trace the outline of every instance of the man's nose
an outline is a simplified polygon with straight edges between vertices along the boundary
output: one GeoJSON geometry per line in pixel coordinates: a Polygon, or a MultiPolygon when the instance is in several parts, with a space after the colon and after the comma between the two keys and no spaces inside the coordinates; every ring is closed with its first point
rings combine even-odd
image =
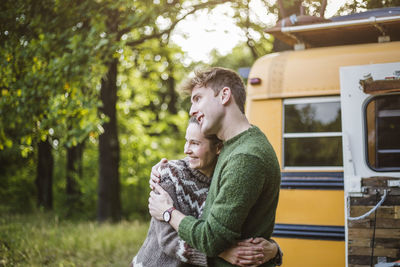
{"type": "Polygon", "coordinates": [[[191,117],[196,115],[197,113],[197,108],[196,110],[195,105],[191,104],[193,105],[191,106],[189,114],[191,117]]]}

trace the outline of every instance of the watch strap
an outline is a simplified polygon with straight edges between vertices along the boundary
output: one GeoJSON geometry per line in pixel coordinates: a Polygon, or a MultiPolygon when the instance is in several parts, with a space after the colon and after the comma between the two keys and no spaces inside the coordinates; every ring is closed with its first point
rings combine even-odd
{"type": "Polygon", "coordinates": [[[271,239],[267,240],[270,241],[272,243],[276,244],[278,249],[276,256],[269,261],[273,263],[273,264],[277,266],[281,266],[282,264],[283,253],[279,245],[275,240],[271,239]]]}
{"type": "Polygon", "coordinates": [[[176,208],[172,206],[172,207],[167,210],[167,212],[171,214],[173,210],[176,210],[176,208]]]}

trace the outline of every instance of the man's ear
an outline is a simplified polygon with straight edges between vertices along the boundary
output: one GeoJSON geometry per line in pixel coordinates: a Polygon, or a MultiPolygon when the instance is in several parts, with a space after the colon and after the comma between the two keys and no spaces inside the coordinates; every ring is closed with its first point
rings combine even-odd
{"type": "Polygon", "coordinates": [[[231,98],[232,94],[231,89],[228,87],[224,87],[221,91],[221,100],[223,105],[228,103],[231,98]]]}

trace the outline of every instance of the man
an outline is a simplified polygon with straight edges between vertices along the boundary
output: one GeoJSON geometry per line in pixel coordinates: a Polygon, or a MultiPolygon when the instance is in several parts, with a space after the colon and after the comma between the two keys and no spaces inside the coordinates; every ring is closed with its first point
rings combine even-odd
{"type": "MultiPolygon", "coordinates": [[[[163,220],[163,215],[167,217],[170,225],[178,231],[179,236],[189,244],[203,252],[209,257],[208,262],[210,266],[233,266],[224,260],[222,252],[232,246],[239,240],[259,236],[269,239],[273,230],[275,218],[275,213],[278,201],[280,181],[280,168],[274,150],[263,133],[255,126],[250,125],[244,113],[244,107],[246,95],[244,85],[240,77],[234,72],[228,69],[220,68],[213,68],[198,73],[184,85],[184,89],[191,92],[191,104],[190,115],[195,117],[200,124],[202,133],[206,136],[214,134],[224,142],[213,176],[203,213],[200,219],[185,215],[174,209],[172,200],[166,192],[156,183],[151,184],[159,194],[151,192],[149,202],[149,210],[151,215],[158,220],[163,220]]],[[[268,262],[262,266],[272,266],[274,262],[268,262]]]]}
{"type": "MultiPolygon", "coordinates": [[[[201,133],[200,126],[195,118],[191,117],[186,131],[184,153],[188,156],[181,160],[174,160],[160,166],[161,177],[160,182],[160,186],[166,191],[173,200],[173,206],[184,214],[199,218],[203,208],[211,181],[211,177],[214,170],[222,143],[215,135],[206,137],[201,133]]],[[[194,249],[178,237],[178,233],[165,221],[159,221],[154,218],[152,218],[146,239],[136,256],[132,260],[131,267],[136,266],[150,267],[157,266],[169,267],[188,266],[207,266],[207,259],[206,255],[194,249]]],[[[236,264],[235,259],[244,260],[249,264],[254,265],[261,259],[266,261],[274,257],[277,251],[273,242],[261,238],[257,238],[253,240],[261,242],[240,242],[233,248],[224,252],[224,259],[236,264]],[[254,252],[254,257],[250,259],[245,251],[249,252],[254,252]]]]}

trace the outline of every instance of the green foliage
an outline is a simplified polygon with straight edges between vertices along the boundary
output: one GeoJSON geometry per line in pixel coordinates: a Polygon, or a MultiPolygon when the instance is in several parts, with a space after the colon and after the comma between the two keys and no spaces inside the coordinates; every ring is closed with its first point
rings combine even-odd
{"type": "MultiPolygon", "coordinates": [[[[96,210],[98,171],[98,136],[104,131],[102,124],[110,119],[98,111],[102,104],[99,100],[100,85],[109,61],[116,58],[119,64],[117,81],[118,93],[117,111],[119,140],[121,147],[119,167],[124,218],[137,218],[148,217],[147,202],[149,190],[148,181],[151,167],[162,158],[174,159],[183,157],[184,134],[187,123],[189,106],[186,98],[174,90],[191,69],[186,69],[183,63],[184,55],[180,48],[169,44],[169,38],[174,25],[199,8],[211,8],[222,1],[133,1],[127,0],[105,1],[63,1],[3,0],[0,4],[0,197],[1,211],[26,212],[34,210],[36,163],[36,142],[48,139],[52,142],[55,161],[53,190],[55,212],[61,218],[68,216],[70,209],[74,211],[73,216],[83,219],[94,219],[96,210]],[[66,148],[85,143],[83,158],[83,175],[78,181],[81,205],[73,206],[66,194],[66,148]]],[[[262,32],[265,26],[248,13],[250,1],[234,1],[229,4],[235,9],[234,18],[246,37],[246,41],[235,47],[230,55],[221,56],[214,52],[212,65],[222,66],[234,69],[251,66],[255,59],[272,51],[272,38],[262,32]]],[[[354,1],[354,8],[366,8],[399,5],[398,0],[386,1],[354,1]]],[[[308,14],[316,14],[322,1],[303,1],[308,14]]],[[[278,13],[277,5],[264,2],[273,13],[278,13]]],[[[78,261],[75,265],[93,265],[78,261]]],[[[285,1],[292,5],[299,1],[285,1]]]]}
{"type": "Polygon", "coordinates": [[[313,16],[317,16],[317,17],[321,16],[321,11],[322,3],[326,0],[278,0],[271,3],[266,3],[268,10],[272,13],[277,15],[279,19],[290,16],[293,14],[299,15],[302,7],[305,15],[313,16]]]}
{"type": "MultiPolygon", "coordinates": [[[[169,32],[165,25],[177,19],[182,11],[180,3],[150,3],[146,1],[70,1],[66,3],[58,1],[45,0],[40,7],[33,1],[2,1],[1,15],[0,80],[1,95],[0,102],[0,141],[1,165],[6,162],[7,149],[12,150],[18,160],[13,165],[16,174],[4,173],[3,184],[11,187],[4,191],[4,198],[15,192],[14,200],[24,196],[24,192],[11,189],[27,180],[33,189],[35,151],[37,142],[48,138],[53,144],[55,161],[53,191],[55,208],[60,216],[66,216],[68,210],[74,210],[66,193],[66,153],[64,149],[85,142],[86,146],[83,158],[83,178],[78,180],[82,206],[76,207],[75,214],[83,218],[93,218],[97,199],[98,159],[98,137],[103,131],[102,123],[109,119],[98,111],[100,83],[106,70],[105,65],[113,58],[118,58],[120,73],[118,77],[119,99],[117,108],[122,145],[120,169],[124,202],[129,203],[124,210],[126,216],[136,211],[141,216],[147,213],[148,174],[151,166],[163,156],[174,158],[183,148],[183,134],[188,115],[181,111],[181,101],[174,90],[175,85],[185,74],[183,67],[179,67],[182,54],[179,48],[168,45],[169,32]],[[18,152],[24,157],[31,159],[29,175],[18,172],[23,160],[18,152]]],[[[33,203],[34,192],[26,196],[33,203]]]]}
{"type": "MultiPolygon", "coordinates": [[[[74,146],[90,137],[95,138],[102,132],[101,123],[105,118],[99,118],[97,112],[99,104],[97,87],[104,72],[101,57],[107,47],[108,40],[102,37],[101,33],[104,29],[102,21],[94,18],[94,9],[97,5],[93,2],[71,1],[67,3],[49,0],[42,1],[40,5],[35,1],[7,1],[2,1],[1,16],[0,77],[1,96],[0,101],[0,153],[5,156],[0,157],[0,166],[6,163],[7,149],[13,151],[13,155],[17,160],[11,164],[10,170],[15,169],[15,173],[4,173],[4,182],[10,189],[4,192],[4,197],[11,193],[13,198],[7,198],[6,204],[11,208],[17,206],[11,199],[26,199],[25,203],[32,203],[36,192],[31,193],[36,175],[32,170],[38,156],[36,152],[38,142],[48,139],[55,149],[74,146]],[[25,172],[21,171],[23,160],[20,156],[32,159],[25,172]],[[27,191],[11,190],[20,186],[24,181],[27,191]]],[[[19,203],[20,207],[28,207],[32,206],[19,203]]],[[[65,169],[61,166],[56,172],[65,169]]],[[[60,193],[55,186],[54,191],[60,193]]]]}
{"type": "MultiPolygon", "coordinates": [[[[236,1],[231,4],[234,10],[234,18],[236,22],[236,26],[242,30],[243,34],[246,38],[245,44],[239,44],[238,47],[245,48],[244,54],[245,54],[251,58],[253,62],[259,57],[271,52],[271,48],[268,44],[272,43],[272,38],[268,35],[263,32],[266,26],[258,17],[255,13],[251,14],[250,1],[236,1]]],[[[271,4],[264,2],[265,6],[270,9],[271,4]]],[[[238,67],[246,67],[242,65],[238,67]]]]}
{"type": "Polygon", "coordinates": [[[119,77],[120,88],[118,97],[119,101],[117,106],[119,126],[119,134],[121,146],[120,176],[122,187],[122,194],[123,212],[126,217],[135,218],[148,217],[148,197],[150,189],[148,183],[151,167],[162,158],[176,159],[183,157],[184,135],[188,119],[188,112],[182,107],[184,100],[175,93],[175,82],[184,79],[185,71],[180,63],[176,61],[183,57],[179,48],[161,46],[157,40],[148,41],[134,50],[125,50],[124,58],[134,57],[137,68],[131,67],[127,64],[122,63],[121,73],[119,77]]]}
{"type": "Polygon", "coordinates": [[[119,266],[127,266],[142,244],[147,232],[148,227],[148,223],[142,223],[138,221],[130,222],[123,221],[117,224],[100,224],[93,222],[83,222],[63,221],[53,214],[41,213],[30,215],[11,215],[3,214],[0,218],[0,266],[7,266],[119,266]]]}
{"type": "Polygon", "coordinates": [[[53,153],[55,162],[54,171],[53,191],[54,205],[54,213],[58,215],[61,218],[68,218],[84,220],[94,220],[96,217],[97,189],[98,173],[98,155],[97,140],[93,138],[85,141],[85,148],[82,161],[82,179],[77,178],[80,195],[79,196],[79,201],[74,202],[66,193],[66,150],[61,147],[54,150],[53,153]]]}
{"type": "MultiPolygon", "coordinates": [[[[215,49],[211,55],[213,59],[211,66],[222,66],[236,70],[240,68],[247,67],[251,67],[257,58],[253,57],[249,47],[246,43],[240,43],[235,47],[234,47],[231,53],[227,55],[223,56],[219,55],[215,49]]],[[[256,47],[260,50],[265,51],[264,55],[265,54],[272,52],[272,44],[271,40],[265,40],[257,43],[256,47]]]]}
{"type": "Polygon", "coordinates": [[[352,0],[354,1],[349,1],[347,2],[338,10],[337,15],[345,15],[358,12],[364,11],[368,9],[382,8],[387,7],[393,7],[400,6],[400,0],[366,0],[360,1],[352,0]]]}
{"type": "Polygon", "coordinates": [[[0,48],[0,86],[3,96],[0,100],[0,149],[14,145],[20,148],[24,156],[34,148],[34,144],[40,140],[44,140],[49,136],[53,138],[61,139],[62,144],[70,145],[83,139],[90,132],[96,132],[96,125],[100,123],[96,115],[96,110],[98,103],[95,86],[103,72],[98,56],[102,46],[94,46],[101,38],[95,28],[90,27],[90,23],[83,15],[92,8],[87,4],[79,4],[79,0],[67,3],[47,0],[41,3],[40,7],[33,1],[5,1],[2,16],[3,33],[0,37],[2,44],[0,48]]]}
{"type": "Polygon", "coordinates": [[[35,170],[34,157],[22,158],[18,149],[5,148],[0,155],[0,161],[1,163],[0,168],[0,213],[4,212],[21,213],[33,211],[35,206],[33,201],[36,191],[34,185],[35,170]]]}

